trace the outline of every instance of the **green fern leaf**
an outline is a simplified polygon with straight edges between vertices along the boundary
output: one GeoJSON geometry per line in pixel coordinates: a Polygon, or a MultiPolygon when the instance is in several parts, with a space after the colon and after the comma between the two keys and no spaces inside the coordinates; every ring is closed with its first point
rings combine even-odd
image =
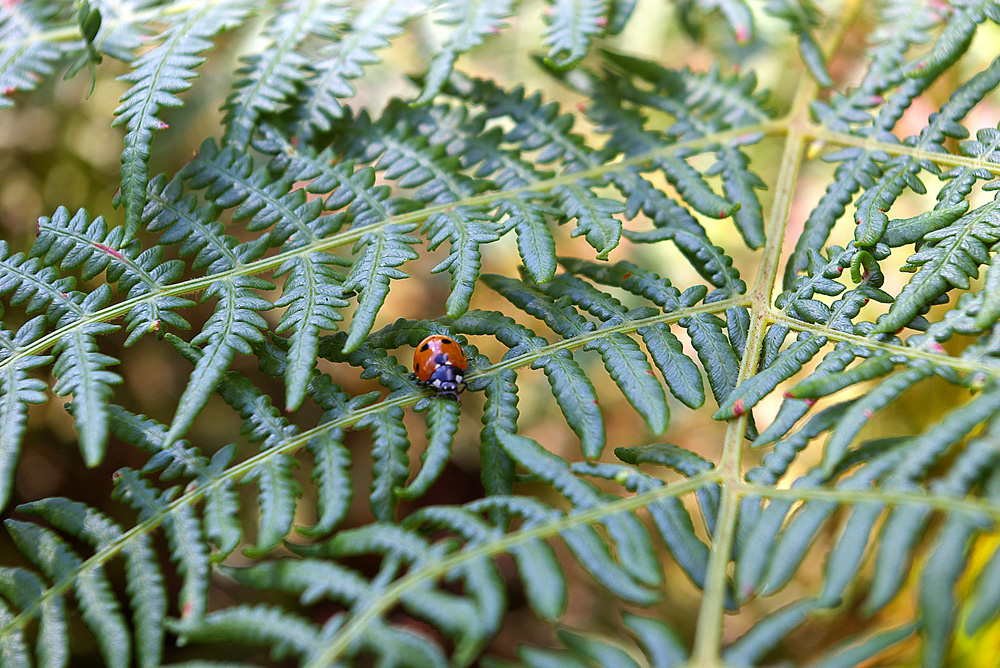
{"type": "Polygon", "coordinates": [[[579,635],[570,633],[561,629],[558,634],[560,641],[564,643],[568,649],[597,664],[609,668],[639,668],[639,664],[622,649],[579,635]]]}
{"type": "MultiPolygon", "coordinates": [[[[515,432],[519,412],[517,407],[518,397],[516,383],[516,372],[508,369],[490,376],[487,385],[483,388],[486,399],[484,403],[482,420],[483,428],[480,433],[481,478],[485,492],[489,495],[506,495],[512,492],[514,480],[514,465],[504,450],[497,434],[501,432],[515,432]]],[[[545,606],[545,610],[551,610],[554,606],[545,606]]]]}
{"type": "Polygon", "coordinates": [[[102,460],[107,437],[107,399],[112,393],[111,386],[121,382],[120,376],[104,369],[118,361],[97,351],[95,337],[118,330],[117,326],[96,322],[87,322],[89,316],[107,305],[111,297],[110,287],[103,285],[88,295],[74,290],[72,277],[57,278],[55,269],[43,266],[38,258],[25,258],[20,254],[7,257],[5,244],[0,250],[0,293],[12,292],[11,303],[24,303],[28,314],[44,309],[49,323],[64,327],[73,322],[84,323],[59,338],[55,348],[56,360],[53,371],[58,380],[54,389],[59,395],[73,394],[76,423],[81,435],[80,447],[88,466],[96,466],[102,460]]]}
{"type": "Polygon", "coordinates": [[[209,490],[206,497],[203,517],[205,536],[217,546],[218,552],[211,557],[214,562],[224,559],[236,549],[242,539],[242,529],[238,515],[239,502],[234,484],[229,479],[216,483],[232,463],[235,453],[235,447],[223,447],[214,454],[204,474],[200,477],[199,484],[209,486],[209,490]]]}
{"type": "Polygon", "coordinates": [[[800,56],[817,84],[823,88],[834,88],[834,83],[828,72],[822,50],[816,39],[813,29],[820,24],[822,18],[819,7],[810,0],[794,4],[786,0],[770,0],[764,8],[767,13],[785,20],[798,39],[800,56]]]}
{"type": "Polygon", "coordinates": [[[577,219],[577,228],[573,231],[574,236],[585,235],[589,244],[597,250],[599,259],[606,259],[608,255],[620,242],[622,224],[614,215],[622,212],[624,208],[620,203],[614,200],[594,196],[592,192],[576,185],[558,186],[554,191],[568,217],[577,219]]]}
{"type": "MultiPolygon", "coordinates": [[[[28,668],[32,665],[27,644],[21,632],[17,631],[4,640],[0,648],[0,658],[5,666],[9,666],[13,668],[28,668]]],[[[0,621],[6,626],[10,624],[14,617],[7,605],[0,599],[0,621]]]]}
{"type": "Polygon", "coordinates": [[[806,622],[809,615],[817,610],[821,605],[813,599],[806,599],[789,605],[758,622],[753,628],[738,639],[723,652],[723,659],[734,666],[753,666],[774,648],[786,635],[806,622]]]}
{"type": "MultiPolygon", "coordinates": [[[[574,476],[563,460],[545,450],[536,442],[529,438],[513,434],[501,433],[498,437],[511,458],[525,468],[532,471],[562,494],[577,508],[584,510],[595,506],[598,498],[595,490],[574,476]]],[[[662,574],[647,558],[650,553],[648,535],[641,526],[632,522],[628,514],[605,521],[608,532],[615,541],[622,558],[622,567],[633,577],[644,584],[651,585],[659,584],[662,574]]]]}
{"type": "Polygon", "coordinates": [[[268,458],[249,473],[248,480],[256,480],[260,490],[259,506],[261,512],[256,545],[243,551],[249,556],[258,556],[269,551],[281,543],[290,531],[294,516],[297,497],[301,494],[301,486],[293,479],[292,468],[295,460],[283,455],[268,458]]]}
{"type": "Polygon", "coordinates": [[[276,308],[287,307],[276,329],[276,333],[292,330],[288,367],[285,372],[286,384],[286,407],[290,410],[297,410],[306,394],[307,386],[318,353],[320,329],[334,330],[343,317],[338,310],[347,306],[348,302],[341,298],[339,282],[344,278],[329,266],[340,262],[331,256],[317,253],[297,260],[290,261],[276,272],[276,276],[288,271],[282,295],[275,303],[276,308]]]}
{"type": "Polygon", "coordinates": [[[680,6],[682,24],[696,38],[700,36],[700,31],[696,26],[701,22],[700,18],[696,19],[691,13],[698,12],[707,14],[719,12],[726,21],[738,43],[746,43],[752,39],[754,32],[754,26],[753,15],[750,8],[744,0],[684,0],[680,6]]]}
{"type": "Polygon", "coordinates": [[[223,107],[227,112],[223,122],[227,129],[224,144],[244,150],[250,145],[260,115],[277,112],[296,92],[309,75],[309,59],[298,50],[309,35],[324,38],[332,37],[329,26],[340,24],[347,16],[347,10],[339,1],[309,2],[291,0],[282,5],[262,33],[269,42],[260,54],[243,58],[244,65],[236,73],[243,78],[236,81],[233,92],[227,99],[223,107]]]}
{"type": "MultiPolygon", "coordinates": [[[[35,656],[38,664],[44,668],[67,665],[69,655],[67,621],[64,600],[60,597],[43,598],[45,587],[42,580],[33,572],[17,568],[2,568],[0,572],[0,595],[23,610],[36,605],[40,610],[40,618],[37,635],[35,656]]],[[[22,654],[19,646],[23,640],[22,633],[12,633],[12,639],[2,641],[5,646],[0,653],[6,659],[12,653],[18,656],[22,654]],[[13,646],[12,650],[5,649],[8,643],[13,646]]],[[[6,612],[6,605],[0,600],[6,612]]],[[[23,665],[33,665],[29,662],[23,665]]]]}
{"type": "Polygon", "coordinates": [[[53,41],[41,39],[31,39],[32,33],[44,33],[49,23],[59,15],[59,5],[30,3],[5,6],[0,9],[0,110],[14,105],[11,95],[18,91],[30,91],[35,89],[44,78],[52,75],[58,62],[62,60],[66,51],[66,46],[53,41]]]}
{"type": "MultiPolygon", "coordinates": [[[[9,522],[24,568],[0,568],[0,661],[17,665],[158,665],[177,656],[193,667],[267,661],[308,666],[604,666],[799,663],[829,668],[890,661],[949,666],[978,651],[1000,602],[1000,552],[989,547],[998,492],[1000,229],[996,223],[1000,129],[973,127],[1000,82],[1000,61],[975,51],[1000,19],[995,2],[888,0],[858,19],[853,5],[823,16],[814,2],[767,1],[768,39],[748,46],[755,17],[743,0],[683,0],[657,24],[669,50],[684,30],[718,63],[698,71],[594,47],[644,51],[650,13],[633,0],[557,1],[536,39],[548,57],[525,55],[525,25],[509,3],[224,0],[209,6],[138,0],[24,1],[0,7],[0,107],[66,65],[71,76],[87,64],[103,87],[102,55],[134,64],[118,119],[127,126],[120,226],[51,204],[28,254],[14,237],[0,246],[0,421],[0,499],[36,494],[37,448],[19,454],[47,430],[45,373],[68,399],[86,465],[139,450],[113,480],[126,515],[54,498],[19,507],[47,525],[9,522]],[[209,139],[178,173],[148,178],[148,164],[171,156],[151,139],[206,57],[224,104],[221,140],[209,139]],[[408,374],[410,349],[430,333],[454,337],[469,358],[462,403],[440,396],[408,374]],[[164,339],[195,368],[177,399],[134,391],[164,339]],[[532,61],[542,70],[529,87],[470,77],[499,29],[508,37],[500,62],[516,80],[532,61]],[[416,299],[427,252],[450,274],[451,290],[416,299]],[[582,587],[594,587],[608,638],[569,604],[582,587]],[[925,394],[936,412],[900,427],[887,422],[925,394]],[[529,606],[552,641],[534,646],[517,625],[529,606]],[[705,398],[704,374],[718,407],[710,437],[695,429],[705,398]],[[795,644],[803,626],[836,631],[806,650],[795,644]],[[758,75],[746,68],[750,52],[788,66],[758,75]],[[416,63],[408,98],[399,97],[400,62],[416,63]],[[357,514],[354,495],[371,482],[369,518],[357,514]],[[887,621],[904,596],[915,601],[910,620],[887,621]],[[240,27],[240,38],[207,53],[222,31],[240,27]],[[849,84],[838,67],[847,54],[859,75],[849,84]],[[625,608],[677,602],[640,618],[625,608]],[[427,447],[410,467],[412,429],[427,447]],[[614,384],[595,381],[597,350],[614,384]],[[847,35],[865,39],[865,54],[848,54],[847,35]],[[618,461],[602,458],[609,425],[618,461]],[[676,594],[686,586],[697,595],[697,612],[676,594]],[[613,414],[625,398],[642,416],[613,414]],[[737,634],[723,623],[729,612],[742,615],[737,634]],[[648,437],[671,426],[673,445],[648,437]],[[709,32],[727,22],[737,40],[709,32]],[[443,494],[472,500],[432,506],[443,494]],[[152,351],[138,375],[131,359],[152,351]]],[[[47,154],[42,123],[13,136],[16,145],[47,154]]],[[[200,102],[170,112],[196,135],[200,102]]],[[[13,128],[36,115],[39,98],[26,96],[13,128]]],[[[25,183],[16,155],[4,202],[25,183]]],[[[79,157],[96,166],[92,142],[75,143],[79,157]]]]}
{"type": "MultiPolygon", "coordinates": [[[[316,525],[307,529],[298,529],[302,534],[311,537],[329,534],[345,517],[349,509],[353,493],[351,485],[350,452],[343,444],[344,434],[340,428],[330,429],[310,440],[307,446],[316,461],[312,478],[317,487],[317,506],[318,516],[316,525]]],[[[315,375],[310,385],[310,396],[325,410],[324,421],[337,420],[371,401],[372,397],[351,397],[333,383],[328,375],[315,375]]]]}
{"type": "MultiPolygon", "coordinates": [[[[128,593],[134,614],[135,642],[138,664],[146,668],[160,665],[163,650],[164,636],[163,624],[166,618],[167,605],[163,580],[151,543],[146,536],[123,548],[128,579],[128,593]]],[[[59,498],[54,498],[19,506],[20,511],[40,516],[63,532],[83,539],[99,551],[108,549],[121,538],[122,530],[106,516],[77,502],[59,498]]]]}
{"type": "Polygon", "coordinates": [[[121,469],[115,479],[115,494],[137,509],[142,520],[158,514],[166,514],[165,526],[170,544],[171,554],[185,579],[179,598],[181,620],[201,618],[205,613],[209,574],[209,557],[200,522],[190,506],[168,507],[178,490],[174,487],[161,493],[153,488],[134,471],[127,469],[121,469]]]}
{"type": "Polygon", "coordinates": [[[439,47],[430,63],[421,94],[414,103],[423,104],[430,102],[437,94],[453,71],[455,62],[460,54],[482,44],[485,38],[507,26],[503,19],[510,17],[513,13],[513,0],[502,0],[498,2],[471,3],[452,0],[441,4],[438,10],[441,14],[435,22],[439,24],[454,27],[443,44],[439,47]]]}
{"type": "Polygon", "coordinates": [[[512,550],[518,571],[523,579],[527,598],[533,610],[543,619],[554,621],[563,615],[566,609],[568,597],[566,582],[554,551],[544,542],[535,540],[523,543],[512,550]]]}
{"type": "Polygon", "coordinates": [[[650,658],[651,664],[665,668],[670,668],[681,665],[687,658],[687,652],[672,629],[661,621],[629,613],[623,613],[623,620],[628,628],[636,635],[644,651],[650,658]]]}
{"type": "Polygon", "coordinates": [[[890,647],[912,636],[916,625],[908,624],[900,627],[876,634],[862,642],[845,648],[838,648],[827,657],[817,663],[813,664],[814,668],[848,668],[858,665],[863,665],[863,662],[877,656],[890,647]]]}
{"type": "Polygon", "coordinates": [[[434,250],[447,238],[451,244],[451,252],[449,258],[434,268],[432,272],[439,272],[447,269],[452,275],[452,289],[446,304],[448,317],[458,317],[467,310],[481,267],[481,256],[480,245],[496,241],[500,236],[490,215],[463,207],[457,208],[430,216],[421,230],[428,235],[428,250],[434,250]]]}
{"type": "Polygon", "coordinates": [[[44,403],[47,399],[45,382],[27,375],[30,371],[51,361],[51,357],[35,355],[19,355],[22,347],[30,342],[38,339],[43,330],[43,317],[36,317],[24,324],[13,336],[6,330],[0,330],[0,360],[7,361],[0,380],[0,507],[4,507],[9,500],[24,433],[27,427],[28,405],[44,403]]]}
{"type": "Polygon", "coordinates": [[[244,0],[231,0],[226,2],[193,8],[161,35],[161,43],[135,60],[132,72],[119,78],[134,85],[122,97],[116,115],[115,126],[126,126],[125,148],[122,155],[122,186],[120,191],[126,207],[126,238],[132,238],[138,230],[145,202],[149,159],[153,133],[168,127],[157,117],[162,108],[180,106],[181,102],[176,94],[190,87],[189,80],[195,77],[194,69],[205,60],[200,54],[212,47],[211,38],[236,26],[244,20],[253,7],[252,3],[244,0]]]}
{"type": "Polygon", "coordinates": [[[969,287],[969,278],[978,277],[978,266],[988,261],[988,248],[1000,239],[1000,230],[998,226],[998,214],[1000,203],[994,201],[970,211],[950,226],[925,235],[925,244],[922,249],[908,259],[909,266],[920,268],[896,299],[889,311],[877,324],[877,331],[884,332],[896,331],[908,324],[928,300],[934,298],[952,287],[965,288],[969,287]]]}
{"type": "Polygon", "coordinates": [[[272,285],[264,280],[238,276],[234,278],[215,282],[206,292],[206,297],[217,296],[219,300],[217,309],[200,333],[191,343],[205,343],[201,357],[198,361],[183,395],[167,436],[169,442],[181,437],[187,430],[223,378],[226,369],[238,353],[248,354],[252,351],[250,343],[260,341],[263,337],[261,330],[266,329],[266,323],[257,312],[271,308],[271,304],[257,296],[253,289],[267,289],[272,285]]]}
{"type": "Polygon", "coordinates": [[[158,245],[143,251],[137,240],[124,241],[124,228],[115,228],[108,233],[105,221],[99,217],[91,222],[89,215],[82,208],[71,219],[66,208],[59,208],[51,218],[43,217],[38,222],[39,235],[31,251],[32,256],[41,257],[48,267],[57,264],[65,271],[81,269],[84,280],[89,280],[105,271],[109,282],[117,282],[119,291],[139,301],[126,315],[126,331],[131,332],[124,345],[132,345],[144,334],[169,326],[181,329],[190,329],[190,324],[175,311],[192,306],[194,302],[177,296],[162,294],[163,288],[180,279],[184,264],[176,260],[164,261],[162,250],[158,245]]]}
{"type": "Polygon", "coordinates": [[[890,377],[852,405],[845,414],[843,419],[832,432],[826,444],[823,457],[824,465],[829,471],[835,468],[845,455],[851,442],[875,412],[892,402],[903,392],[934,372],[928,365],[917,364],[904,371],[890,377]]]}
{"type": "MultiPolygon", "coordinates": [[[[661,323],[638,328],[638,332],[646,344],[655,363],[662,373],[673,395],[690,407],[697,408],[704,403],[704,387],[697,366],[683,353],[680,341],[661,323]]],[[[560,262],[570,273],[583,275],[598,283],[622,288],[636,295],[641,296],[666,309],[680,308],[679,291],[672,287],[669,282],[629,262],[624,261],[609,265],[601,265],[572,258],[560,258],[560,262]]]]}
{"type": "Polygon", "coordinates": [[[546,15],[548,26],[544,33],[545,42],[549,47],[548,60],[559,68],[568,68],[577,64],[589,52],[591,40],[605,31],[609,9],[608,0],[555,0],[546,15]]]}
{"type": "Polygon", "coordinates": [[[17,548],[49,578],[56,581],[63,580],[72,581],[84,623],[96,639],[105,664],[112,668],[124,668],[129,665],[131,658],[130,636],[127,625],[102,569],[95,567],[84,569],[82,559],[60,538],[52,532],[29,523],[6,519],[5,524],[17,548]]]}
{"type": "MultiPolygon", "coordinates": [[[[586,349],[594,349],[601,353],[607,369],[626,397],[645,419],[651,430],[657,433],[664,431],[668,419],[664,393],[662,387],[653,375],[645,355],[634,341],[622,334],[613,333],[606,337],[596,339],[587,345],[586,349]]],[[[592,325],[575,312],[563,307],[561,302],[552,300],[540,290],[523,283],[495,275],[487,275],[482,278],[486,284],[495,289],[517,306],[542,319],[557,332],[565,336],[577,336],[591,330],[592,325]]],[[[540,288],[546,289],[547,283],[540,288]]]]}
{"type": "MultiPolygon", "coordinates": [[[[581,452],[586,458],[598,457],[606,442],[604,422],[599,408],[596,391],[586,374],[567,350],[557,350],[552,353],[543,353],[532,362],[532,368],[542,368],[547,378],[555,398],[568,423],[581,440],[581,452]]],[[[454,322],[456,328],[470,334],[493,334],[511,350],[507,354],[512,357],[548,346],[546,341],[502,314],[478,311],[470,311],[454,322]]],[[[497,460],[497,465],[502,467],[504,481],[510,475],[509,460],[505,461],[505,455],[497,460]]],[[[489,285],[490,276],[485,276],[484,281],[489,285]]],[[[509,423],[515,425],[516,415],[509,423]]],[[[493,433],[497,429],[490,429],[491,424],[486,428],[493,433]]]]}
{"type": "Polygon", "coordinates": [[[216,562],[228,556],[238,545],[242,537],[242,531],[237,513],[239,504],[232,480],[220,480],[227,467],[231,464],[235,454],[234,448],[230,446],[220,448],[209,460],[184,441],[175,441],[165,446],[167,427],[144,416],[132,414],[117,407],[111,407],[111,433],[121,439],[135,444],[153,455],[143,469],[144,474],[163,469],[162,478],[171,479],[183,474],[195,479],[195,484],[207,487],[204,514],[205,534],[220,550],[211,558],[216,562]]]}
{"type": "Polygon", "coordinates": [[[941,35],[932,49],[932,54],[912,64],[906,75],[917,77],[933,77],[938,75],[955,62],[968,48],[974,36],[978,24],[989,18],[996,22],[1000,22],[1000,13],[992,2],[965,2],[957,6],[941,35]]]}
{"type": "Polygon", "coordinates": [[[349,21],[347,28],[337,41],[322,48],[317,59],[310,63],[316,74],[308,80],[305,90],[300,97],[301,103],[295,106],[295,115],[301,120],[294,135],[309,138],[317,131],[324,132],[330,130],[332,122],[342,117],[344,110],[339,100],[354,95],[355,90],[349,81],[363,75],[365,66],[381,61],[375,51],[389,46],[391,40],[403,33],[405,23],[425,10],[427,3],[408,0],[374,0],[359,8],[349,21]]]}
{"type": "Polygon", "coordinates": [[[404,278],[406,274],[395,268],[419,256],[411,246],[419,241],[408,234],[416,228],[416,224],[396,225],[383,226],[379,231],[366,232],[355,246],[354,253],[364,253],[354,264],[342,287],[344,291],[359,291],[358,305],[351,323],[348,337],[344,345],[344,352],[356,351],[369,332],[377,314],[388,293],[390,280],[404,278]]]}
{"type": "MultiPolygon", "coordinates": [[[[291,469],[294,462],[289,456],[280,453],[265,460],[250,471],[247,480],[256,479],[261,491],[259,499],[260,517],[256,547],[245,549],[246,554],[259,555],[268,552],[280,543],[290,531],[295,511],[297,497],[301,495],[301,487],[293,480],[291,469]]],[[[216,389],[224,401],[240,413],[240,417],[244,420],[243,431],[252,442],[261,442],[264,451],[277,447],[299,435],[297,429],[281,416],[270,402],[269,398],[238,374],[229,371],[220,381],[216,389]]],[[[201,360],[201,354],[197,349],[175,339],[173,344],[186,358],[198,364],[201,360]]]]}
{"type": "MultiPolygon", "coordinates": [[[[77,329],[59,340],[54,349],[56,356],[53,373],[58,379],[53,389],[59,395],[73,394],[72,410],[80,436],[80,449],[88,466],[96,466],[103,460],[108,434],[107,400],[113,392],[112,385],[123,382],[118,374],[104,370],[106,367],[118,363],[116,359],[98,352],[95,337],[115,331],[118,327],[101,323],[93,323],[77,329]]],[[[79,307],[80,315],[90,313],[106,305],[110,297],[110,289],[99,289],[82,300],[79,307]]],[[[60,322],[65,322],[74,318],[68,313],[60,322]]]]}
{"type": "MultiPolygon", "coordinates": [[[[462,106],[453,107],[441,105],[427,109],[426,123],[418,123],[418,129],[431,145],[445,147],[448,154],[461,154],[464,167],[478,165],[474,175],[479,178],[489,178],[496,186],[497,215],[506,217],[501,233],[513,228],[517,233],[518,249],[526,268],[537,283],[549,281],[557,268],[553,260],[555,253],[555,243],[549,225],[549,217],[558,215],[559,210],[543,203],[550,196],[529,190],[532,184],[551,176],[551,172],[539,171],[534,164],[520,157],[518,153],[503,146],[503,133],[497,128],[483,129],[488,123],[487,112],[469,118],[462,106]]],[[[444,91],[458,100],[462,100],[467,82],[455,81],[444,91]]]]}
{"type": "Polygon", "coordinates": [[[428,438],[425,452],[421,455],[422,467],[412,482],[396,492],[401,499],[413,499],[424,495],[432,484],[440,477],[451,453],[451,445],[459,426],[461,410],[457,402],[441,400],[430,402],[426,409],[427,415],[428,438]]]}
{"type": "Polygon", "coordinates": [[[335,562],[310,558],[283,558],[278,560],[261,562],[249,567],[225,568],[224,572],[238,582],[264,590],[276,590],[299,595],[303,603],[311,604],[326,598],[349,606],[370,593],[370,585],[361,575],[335,562]]]}
{"type": "Polygon", "coordinates": [[[268,644],[272,646],[272,654],[278,659],[290,656],[307,657],[319,644],[320,630],[303,617],[266,605],[250,606],[231,606],[191,620],[170,623],[171,630],[178,634],[184,642],[199,641],[203,642],[268,644]]]}

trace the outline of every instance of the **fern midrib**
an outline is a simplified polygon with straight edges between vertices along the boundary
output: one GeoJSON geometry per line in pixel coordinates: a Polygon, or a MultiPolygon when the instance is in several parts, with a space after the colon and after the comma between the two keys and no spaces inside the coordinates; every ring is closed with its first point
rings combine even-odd
{"type": "MultiPolygon", "coordinates": [[[[699,612],[690,664],[694,666],[716,666],[722,650],[722,631],[728,587],[728,571],[739,513],[743,446],[748,415],[744,413],[728,423],[722,453],[717,467],[722,493],[716,530],[711,544],[701,608],[699,612]]],[[[805,136],[802,123],[789,122],[789,130],[777,182],[775,198],[768,220],[766,242],[761,259],[760,270],[748,296],[753,316],[736,385],[741,384],[755,373],[762,344],[770,322],[767,315],[772,309],[772,295],[778,275],[783,239],[795,185],[803,157],[805,136]]],[[[807,112],[806,100],[816,87],[808,78],[800,87],[793,113],[804,119],[807,112]]]]}
{"type": "Polygon", "coordinates": [[[110,256],[113,260],[127,267],[128,271],[139,278],[140,282],[152,291],[159,287],[152,275],[143,267],[138,264],[134,258],[128,256],[120,249],[116,249],[101,242],[95,241],[76,231],[52,226],[45,229],[50,233],[58,237],[70,239],[80,246],[89,246],[104,255],[110,256]]]}
{"type": "Polygon", "coordinates": [[[892,156],[908,156],[917,161],[927,161],[944,166],[961,166],[970,169],[982,169],[1000,176],[1000,164],[971,157],[933,151],[905,145],[901,143],[890,143],[868,138],[832,131],[821,126],[810,123],[803,128],[806,136],[814,140],[830,144],[862,148],[870,153],[878,151],[884,152],[892,156]]]}
{"type": "MultiPolygon", "coordinates": [[[[32,262],[29,258],[15,266],[5,263],[0,268],[0,273],[10,273],[20,278],[21,285],[28,284],[37,286],[36,291],[51,297],[39,311],[44,311],[57,304],[79,317],[85,316],[86,312],[77,302],[70,298],[69,293],[64,293],[59,289],[60,285],[58,277],[52,280],[39,280],[38,275],[24,270],[24,265],[32,262]]],[[[0,363],[0,370],[9,361],[19,356],[15,355],[0,363]]],[[[63,329],[75,329],[72,324],[63,329]]],[[[68,289],[72,289],[73,285],[71,282],[68,289]]]]}
{"type": "Polygon", "coordinates": [[[989,377],[1000,378],[1000,369],[992,365],[981,365],[963,358],[952,357],[942,353],[937,353],[927,349],[923,344],[914,347],[883,341],[878,341],[859,335],[796,319],[777,311],[771,310],[767,316],[770,321],[783,324],[797,332],[810,332],[822,335],[834,341],[853,343],[875,351],[881,351],[905,356],[913,360],[925,360],[936,366],[944,366],[960,371],[981,373],[989,377]]]}
{"type": "Polygon", "coordinates": [[[740,496],[759,496],[769,498],[783,498],[802,501],[834,501],[841,504],[856,504],[864,502],[875,502],[891,506],[925,506],[936,511],[963,514],[976,518],[989,517],[1000,521],[1000,507],[986,498],[950,496],[946,493],[917,487],[908,491],[885,487],[865,489],[856,489],[809,487],[791,488],[785,489],[751,483],[739,482],[740,496]]]}
{"type": "MultiPolygon", "coordinates": [[[[787,134],[773,201],[766,228],[766,239],[756,279],[748,294],[753,314],[737,382],[737,387],[755,373],[764,338],[769,325],[768,313],[773,311],[772,299],[778,278],[782,248],[796,183],[805,152],[810,101],[816,97],[818,86],[810,75],[803,73],[786,120],[787,134]]],[[[714,539],[711,544],[702,598],[689,665],[709,667],[721,664],[723,622],[728,590],[728,572],[739,513],[743,450],[748,416],[745,412],[727,426],[723,449],[717,468],[722,488],[719,517],[714,539]]],[[[835,23],[823,46],[827,58],[834,52],[863,5],[863,0],[851,0],[844,7],[839,21],[835,23]]]]}

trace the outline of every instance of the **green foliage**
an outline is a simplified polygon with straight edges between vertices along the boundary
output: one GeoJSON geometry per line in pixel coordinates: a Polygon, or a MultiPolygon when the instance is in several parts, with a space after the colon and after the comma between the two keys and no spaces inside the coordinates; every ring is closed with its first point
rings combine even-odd
{"type": "Polygon", "coordinates": [[[498,83],[470,63],[513,33],[523,37],[535,7],[510,2],[286,0],[20,2],[0,2],[0,107],[33,103],[45,78],[81,70],[128,83],[111,125],[122,125],[120,211],[104,217],[60,206],[39,221],[32,245],[0,241],[0,501],[12,550],[0,572],[0,664],[6,666],[468,666],[808,666],[961,665],[961,649],[999,628],[1000,554],[995,542],[1000,495],[1000,129],[972,127],[975,111],[997,109],[1000,59],[984,63],[972,46],[995,36],[1000,10],[991,0],[920,3],[890,0],[865,15],[854,1],[824,13],[814,2],[705,0],[672,3],[663,51],[712,57],[708,70],[624,53],[649,8],[629,0],[551,1],[529,48],[510,40],[517,67],[498,83]],[[120,464],[106,499],[28,498],[16,483],[45,403],[65,396],[83,467],[120,464]],[[168,112],[196,130],[191,89],[206,70],[216,82],[237,57],[217,129],[182,167],[150,177],[168,112]],[[434,394],[407,371],[412,348],[431,333],[455,337],[470,361],[462,403],[434,394]],[[188,377],[165,409],[145,410],[122,382],[139,356],[152,348],[188,377]],[[374,104],[385,71],[398,75],[399,50],[419,41],[420,61],[407,63],[410,91],[374,104]],[[448,483],[453,463],[477,471],[481,487],[470,493],[448,483]],[[868,35],[863,56],[846,47],[846,33],[868,35]],[[738,633],[722,633],[726,614],[742,614],[738,633]],[[802,651],[801,627],[824,631],[802,651]],[[934,110],[913,126],[918,103],[934,110]]]}

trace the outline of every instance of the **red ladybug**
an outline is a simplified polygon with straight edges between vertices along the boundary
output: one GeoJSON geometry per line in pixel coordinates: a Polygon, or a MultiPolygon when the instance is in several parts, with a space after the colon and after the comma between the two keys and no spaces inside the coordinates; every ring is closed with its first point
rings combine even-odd
{"type": "Polygon", "coordinates": [[[444,396],[458,399],[458,394],[465,390],[464,376],[468,363],[465,353],[455,340],[443,335],[431,335],[419,343],[414,354],[414,376],[418,383],[435,389],[439,397],[444,396]]]}

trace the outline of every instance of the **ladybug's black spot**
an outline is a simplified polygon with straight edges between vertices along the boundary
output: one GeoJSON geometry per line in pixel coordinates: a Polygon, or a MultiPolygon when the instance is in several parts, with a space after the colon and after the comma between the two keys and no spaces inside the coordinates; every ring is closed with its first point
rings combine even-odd
{"type": "Polygon", "coordinates": [[[444,365],[448,363],[448,358],[446,354],[440,353],[435,356],[434,360],[435,364],[444,365]]]}
{"type": "Polygon", "coordinates": [[[420,348],[420,352],[423,352],[429,350],[430,346],[426,343],[420,348]]]}
{"type": "Polygon", "coordinates": [[[441,339],[441,343],[445,345],[449,345],[454,343],[452,340],[446,337],[442,337],[441,339]]]}

